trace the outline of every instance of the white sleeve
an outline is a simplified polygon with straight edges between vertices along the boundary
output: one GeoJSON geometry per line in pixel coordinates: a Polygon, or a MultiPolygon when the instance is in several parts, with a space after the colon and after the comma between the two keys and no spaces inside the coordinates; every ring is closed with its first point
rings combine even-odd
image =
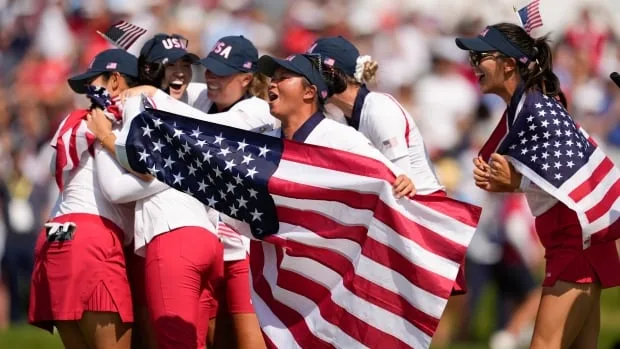
{"type": "Polygon", "coordinates": [[[351,144],[346,151],[367,157],[372,158],[381,162],[386,166],[393,172],[396,177],[402,174],[407,174],[403,169],[397,166],[384,156],[377,148],[373,146],[365,136],[351,128],[352,133],[348,136],[343,138],[347,139],[347,143],[351,144]]]}
{"type": "Polygon", "coordinates": [[[152,98],[151,101],[156,109],[165,111],[187,117],[232,127],[240,129],[267,132],[274,128],[271,120],[261,117],[254,117],[255,113],[249,113],[243,108],[234,108],[227,112],[220,113],[208,114],[171,97],[159,89],[152,98]]]}
{"type": "MultiPolygon", "coordinates": [[[[385,96],[381,96],[385,98],[373,100],[364,112],[368,114],[368,132],[367,136],[376,148],[391,161],[403,157],[408,156],[409,151],[408,147],[407,130],[408,125],[405,112],[397,103],[385,96]]],[[[403,169],[408,172],[409,167],[403,169]]]]}
{"type": "Polygon", "coordinates": [[[169,186],[155,179],[149,182],[144,181],[129,173],[122,168],[109,153],[97,145],[95,157],[95,173],[103,194],[107,200],[113,203],[126,203],[135,201],[152,195],[169,188],[169,186]]]}

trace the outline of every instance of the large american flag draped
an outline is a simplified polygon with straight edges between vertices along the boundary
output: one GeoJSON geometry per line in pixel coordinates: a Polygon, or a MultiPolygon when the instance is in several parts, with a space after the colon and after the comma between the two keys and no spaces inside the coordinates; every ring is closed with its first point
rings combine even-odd
{"type": "Polygon", "coordinates": [[[523,93],[518,105],[509,108],[481,152],[482,157],[488,160],[493,151],[510,157],[512,163],[519,171],[542,189],[577,212],[583,232],[583,244],[585,249],[592,243],[603,242],[620,238],[620,171],[582,128],[577,125],[567,111],[558,101],[539,92],[523,93]]]}
{"type": "Polygon", "coordinates": [[[524,29],[529,33],[534,29],[542,26],[543,24],[539,9],[540,4],[540,0],[534,0],[524,7],[518,10],[518,15],[522,24],[524,29]]]}
{"type": "Polygon", "coordinates": [[[395,176],[379,161],[341,151],[289,141],[147,108],[131,120],[126,119],[117,147],[117,157],[137,172],[150,173],[166,183],[195,197],[226,215],[249,223],[256,240],[252,240],[250,258],[254,305],[269,346],[276,348],[428,348],[451,291],[459,267],[476,227],[480,212],[479,208],[441,196],[421,196],[414,199],[394,199],[390,182],[395,176]]]}

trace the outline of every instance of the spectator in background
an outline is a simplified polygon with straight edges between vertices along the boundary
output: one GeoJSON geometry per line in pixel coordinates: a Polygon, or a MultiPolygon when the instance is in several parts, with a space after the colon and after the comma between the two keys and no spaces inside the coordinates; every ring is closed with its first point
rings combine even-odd
{"type": "Polygon", "coordinates": [[[446,37],[435,39],[431,44],[432,64],[431,73],[420,80],[416,85],[414,95],[418,116],[416,122],[420,128],[420,132],[424,135],[431,159],[435,160],[443,156],[455,156],[462,146],[464,131],[468,130],[473,120],[473,115],[478,102],[478,93],[475,89],[459,72],[459,65],[464,59],[463,53],[454,47],[453,39],[446,37]]]}

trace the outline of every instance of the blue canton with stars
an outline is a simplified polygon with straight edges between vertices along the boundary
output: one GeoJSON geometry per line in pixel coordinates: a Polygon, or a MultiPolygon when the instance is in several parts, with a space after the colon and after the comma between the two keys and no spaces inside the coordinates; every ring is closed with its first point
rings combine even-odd
{"type": "Polygon", "coordinates": [[[525,103],[514,124],[510,128],[510,133],[498,149],[499,153],[513,157],[528,167],[555,187],[558,188],[588,162],[590,155],[594,152],[595,148],[578,129],[575,123],[564,107],[556,100],[538,92],[533,92],[528,95],[525,103]]]}
{"type": "Polygon", "coordinates": [[[274,201],[268,192],[267,186],[269,179],[278,167],[282,151],[282,143],[281,139],[177,115],[154,109],[147,109],[132,120],[126,146],[128,161],[132,169],[141,173],[149,173],[161,181],[196,198],[206,205],[231,217],[250,224],[253,234],[258,237],[276,233],[279,227],[274,201]]]}

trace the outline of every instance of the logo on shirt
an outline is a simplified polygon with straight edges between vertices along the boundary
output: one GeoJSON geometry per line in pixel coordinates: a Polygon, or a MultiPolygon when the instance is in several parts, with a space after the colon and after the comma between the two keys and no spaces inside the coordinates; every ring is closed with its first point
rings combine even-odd
{"type": "Polygon", "coordinates": [[[396,137],[392,137],[392,138],[385,140],[382,143],[385,148],[390,148],[394,147],[398,145],[398,140],[396,137]]]}

